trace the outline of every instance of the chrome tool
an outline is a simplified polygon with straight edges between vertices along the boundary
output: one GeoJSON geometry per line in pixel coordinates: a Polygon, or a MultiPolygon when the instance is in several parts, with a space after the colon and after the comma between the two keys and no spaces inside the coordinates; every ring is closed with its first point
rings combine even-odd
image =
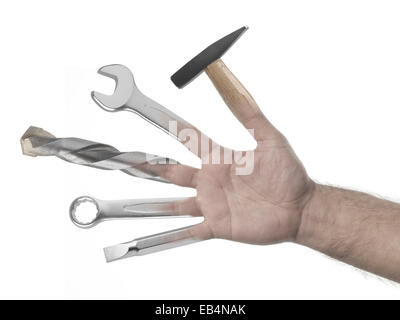
{"type": "Polygon", "coordinates": [[[78,138],[57,138],[48,132],[40,128],[31,126],[24,134],[21,139],[21,145],[23,154],[31,156],[55,156],[71,163],[107,170],[120,170],[132,176],[164,182],[169,182],[151,172],[151,165],[164,164],[176,164],[177,161],[167,158],[141,152],[121,152],[112,146],[78,138]]]}
{"type": "MultiPolygon", "coordinates": [[[[178,214],[176,208],[179,203],[191,198],[164,198],[142,199],[118,200],[102,200],[92,197],[86,196],[82,196],[77,198],[71,203],[69,211],[72,222],[77,226],[83,228],[90,228],[105,220],[139,218],[181,217],[183,217],[183,214],[178,214]],[[95,209],[93,214],[90,219],[85,221],[80,218],[79,213],[79,209],[83,204],[90,205],[95,209]]],[[[185,215],[186,217],[191,215],[185,215]]]]}
{"type": "Polygon", "coordinates": [[[196,226],[191,226],[169,231],[135,239],[134,240],[109,247],[104,248],[104,252],[107,262],[109,262],[134,256],[138,256],[156,252],[181,246],[194,243],[202,240],[204,240],[193,235],[191,231],[196,226]]]}
{"type": "Polygon", "coordinates": [[[180,140],[177,134],[182,128],[191,128],[195,129],[191,124],[169,110],[140,92],[135,83],[134,78],[130,70],[125,66],[118,64],[114,64],[105,66],[99,69],[98,73],[107,77],[114,79],[116,83],[115,89],[113,95],[107,95],[94,91],[91,95],[96,104],[105,110],[110,112],[123,111],[130,111],[137,114],[165,132],[180,140]],[[170,125],[176,125],[177,131],[170,130],[170,125]]]}
{"type": "MultiPolygon", "coordinates": [[[[118,200],[102,200],[87,196],[83,196],[74,200],[71,205],[69,211],[72,222],[77,226],[83,228],[90,228],[105,220],[117,219],[140,218],[179,217],[187,217],[191,215],[179,212],[183,204],[192,198],[170,198],[148,199],[118,200]],[[90,204],[94,209],[90,217],[86,217],[87,220],[83,220],[79,213],[79,209],[85,204],[90,204]]],[[[192,226],[182,228],[173,230],[140,238],[124,243],[104,248],[104,252],[107,262],[109,262],[134,256],[142,255],[180,246],[203,240],[191,234],[192,226]]]]}

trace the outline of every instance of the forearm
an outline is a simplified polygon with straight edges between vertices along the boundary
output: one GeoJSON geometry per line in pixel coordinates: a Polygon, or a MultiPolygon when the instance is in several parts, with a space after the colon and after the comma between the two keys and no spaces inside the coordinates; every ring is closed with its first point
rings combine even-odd
{"type": "Polygon", "coordinates": [[[303,212],[301,223],[296,238],[296,242],[322,252],[330,256],[357,267],[396,281],[400,283],[400,204],[384,200],[359,192],[347,190],[316,184],[312,195],[303,212]]]}

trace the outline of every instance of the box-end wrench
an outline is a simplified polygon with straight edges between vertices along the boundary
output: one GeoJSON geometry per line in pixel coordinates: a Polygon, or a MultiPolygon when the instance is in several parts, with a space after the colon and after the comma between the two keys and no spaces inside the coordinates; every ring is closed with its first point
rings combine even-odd
{"type": "Polygon", "coordinates": [[[182,215],[176,209],[179,204],[191,198],[186,197],[180,198],[162,198],[140,199],[114,200],[103,200],[88,196],[80,196],[71,203],[69,210],[69,214],[72,222],[77,226],[81,228],[89,228],[93,227],[99,223],[108,220],[120,219],[141,218],[180,217],[192,217],[188,214],[182,215]],[[80,213],[84,205],[91,208],[91,215],[84,220],[80,213]]]}

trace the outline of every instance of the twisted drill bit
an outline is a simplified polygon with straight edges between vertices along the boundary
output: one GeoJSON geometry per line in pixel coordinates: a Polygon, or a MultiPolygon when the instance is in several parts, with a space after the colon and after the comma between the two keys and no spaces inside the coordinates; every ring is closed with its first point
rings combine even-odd
{"type": "Polygon", "coordinates": [[[163,182],[169,182],[151,171],[151,165],[177,164],[177,161],[167,158],[140,152],[121,152],[112,146],[82,139],[76,138],[57,138],[48,132],[38,127],[30,126],[21,138],[21,145],[23,154],[30,156],[55,156],[71,163],[107,170],[120,170],[132,176],[163,182]]]}

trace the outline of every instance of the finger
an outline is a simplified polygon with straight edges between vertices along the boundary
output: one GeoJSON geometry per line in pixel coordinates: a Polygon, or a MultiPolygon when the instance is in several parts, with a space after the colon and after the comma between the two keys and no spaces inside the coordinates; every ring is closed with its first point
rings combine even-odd
{"type": "Polygon", "coordinates": [[[159,177],[163,178],[169,182],[180,186],[196,188],[196,176],[199,171],[199,169],[190,166],[179,164],[157,164],[145,163],[138,168],[152,173],[159,177]]]}
{"type": "Polygon", "coordinates": [[[214,238],[213,232],[212,231],[206,222],[205,221],[201,223],[193,226],[187,230],[189,233],[191,237],[196,238],[202,240],[206,240],[214,238]]]}
{"type": "Polygon", "coordinates": [[[173,210],[175,214],[180,215],[189,215],[194,217],[197,216],[202,216],[201,210],[198,207],[196,203],[196,199],[195,197],[191,197],[184,200],[174,202],[174,206],[173,210]]]}
{"type": "Polygon", "coordinates": [[[206,68],[206,72],[224,101],[239,121],[248,129],[254,129],[253,137],[258,141],[268,138],[268,136],[277,132],[277,131],[264,115],[257,104],[254,99],[246,89],[220,59],[218,59],[206,68]]]}

